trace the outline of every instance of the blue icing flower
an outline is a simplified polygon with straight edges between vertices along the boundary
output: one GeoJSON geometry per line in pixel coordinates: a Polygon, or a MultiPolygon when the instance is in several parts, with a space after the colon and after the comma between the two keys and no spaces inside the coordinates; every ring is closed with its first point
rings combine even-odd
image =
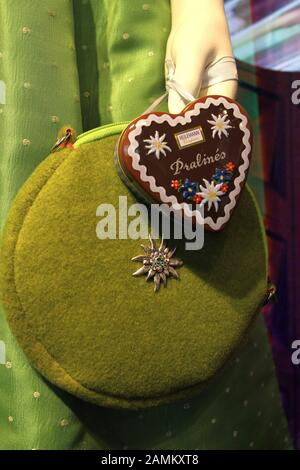
{"type": "Polygon", "coordinates": [[[231,180],[232,176],[232,173],[226,169],[218,169],[218,167],[215,171],[215,173],[212,177],[212,180],[216,183],[218,184],[223,183],[227,183],[231,180]]]}
{"type": "Polygon", "coordinates": [[[198,189],[197,184],[197,183],[190,181],[187,179],[186,179],[183,184],[181,188],[182,193],[184,198],[189,199],[193,199],[198,189]]]}

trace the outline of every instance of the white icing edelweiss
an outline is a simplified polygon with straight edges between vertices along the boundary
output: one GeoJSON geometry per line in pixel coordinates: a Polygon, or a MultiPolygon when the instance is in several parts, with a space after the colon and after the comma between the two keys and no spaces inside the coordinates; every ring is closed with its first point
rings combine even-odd
{"type": "Polygon", "coordinates": [[[228,119],[228,117],[225,113],[222,117],[220,114],[216,117],[213,113],[212,116],[213,120],[210,120],[206,121],[210,124],[211,124],[212,135],[213,139],[217,133],[219,138],[221,138],[222,134],[224,134],[227,138],[229,134],[227,130],[228,129],[232,128],[228,119]]]}
{"type": "Polygon", "coordinates": [[[154,136],[150,136],[150,138],[148,139],[144,139],[144,140],[148,145],[145,146],[148,150],[147,154],[155,153],[156,158],[160,160],[160,156],[161,152],[165,157],[166,155],[166,150],[170,151],[171,153],[171,148],[167,145],[168,143],[164,140],[166,136],[166,134],[161,135],[160,137],[158,131],[156,131],[154,136]]]}
{"type": "Polygon", "coordinates": [[[224,192],[220,190],[222,183],[215,185],[215,183],[213,182],[209,182],[205,179],[203,179],[205,186],[200,185],[200,190],[202,191],[196,194],[202,197],[201,205],[208,204],[208,210],[210,210],[212,205],[213,204],[216,211],[217,211],[220,198],[219,196],[223,196],[224,192]]]}

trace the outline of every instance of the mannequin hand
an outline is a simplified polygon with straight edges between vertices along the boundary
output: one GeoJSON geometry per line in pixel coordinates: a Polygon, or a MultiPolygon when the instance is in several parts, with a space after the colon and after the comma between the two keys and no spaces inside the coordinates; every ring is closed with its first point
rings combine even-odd
{"type": "MultiPolygon", "coordinates": [[[[195,97],[216,94],[223,95],[234,98],[237,90],[237,80],[231,80],[213,85],[205,89],[201,87],[205,66],[225,56],[233,56],[232,49],[223,0],[171,0],[172,18],[172,28],[167,42],[166,59],[172,60],[175,66],[174,79],[195,97]]],[[[169,112],[174,113],[180,112],[187,104],[175,90],[169,90],[169,112]]]]}

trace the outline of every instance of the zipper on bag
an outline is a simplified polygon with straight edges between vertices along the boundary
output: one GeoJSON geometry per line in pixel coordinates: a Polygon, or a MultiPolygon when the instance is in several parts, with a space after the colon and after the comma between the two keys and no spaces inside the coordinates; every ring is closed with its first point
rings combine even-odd
{"type": "Polygon", "coordinates": [[[79,134],[73,146],[74,149],[78,148],[80,145],[95,141],[95,140],[99,140],[112,135],[120,134],[129,123],[129,121],[124,121],[122,122],[112,123],[101,126],[90,130],[83,133],[79,134]]]}

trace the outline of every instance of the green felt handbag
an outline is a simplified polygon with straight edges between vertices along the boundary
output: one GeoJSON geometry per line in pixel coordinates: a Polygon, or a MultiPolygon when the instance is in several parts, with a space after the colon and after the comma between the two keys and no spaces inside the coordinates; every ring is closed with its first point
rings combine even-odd
{"type": "Polygon", "coordinates": [[[98,206],[103,203],[118,207],[120,196],[127,196],[128,205],[136,203],[136,198],[118,177],[113,157],[117,139],[127,123],[117,123],[88,131],[78,137],[73,148],[65,148],[50,154],[38,167],[19,192],[11,208],[3,236],[1,254],[1,292],[10,327],[33,365],[51,382],[82,399],[107,407],[139,409],[170,403],[193,396],[218,374],[243,341],[268,292],[266,243],[263,225],[253,194],[247,186],[229,224],[223,232],[206,234],[203,250],[187,251],[183,240],[168,240],[169,248],[177,247],[176,255],[184,264],[179,268],[180,280],[169,279],[166,288],[154,293],[153,284],[131,274],[138,268],[131,258],[141,254],[141,240],[128,238],[104,239],[97,238],[98,206]]]}

